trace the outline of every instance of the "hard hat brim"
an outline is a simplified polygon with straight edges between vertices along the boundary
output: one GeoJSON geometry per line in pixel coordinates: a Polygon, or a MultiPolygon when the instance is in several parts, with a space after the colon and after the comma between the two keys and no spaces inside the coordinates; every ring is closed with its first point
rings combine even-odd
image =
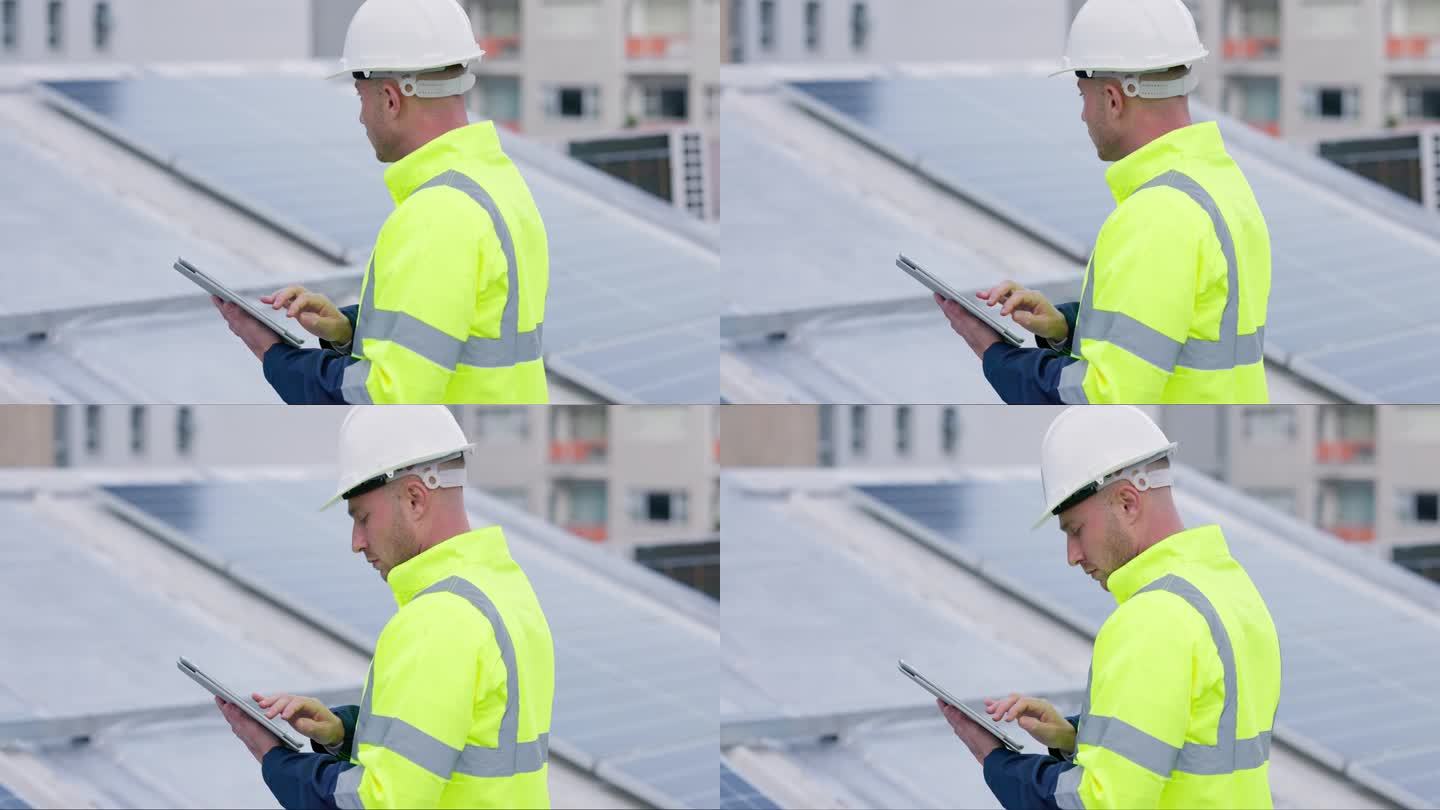
{"type": "Polygon", "coordinates": [[[379,471],[365,479],[351,483],[342,483],[340,489],[320,507],[319,511],[326,511],[343,498],[346,493],[365,480],[414,465],[451,455],[456,452],[466,453],[476,447],[476,443],[468,443],[457,449],[448,451],[438,456],[429,454],[395,465],[388,469],[379,471]]]}
{"type": "MultiPolygon", "coordinates": [[[[1157,459],[1163,456],[1169,457],[1178,448],[1178,442],[1171,442],[1162,450],[1145,454],[1127,461],[1097,475],[1096,478],[1102,480],[1106,477],[1126,468],[1150,459],[1157,459]]],[[[1058,515],[1053,514],[1054,510],[1080,490],[1078,488],[1051,502],[1033,526],[1031,531],[1037,530],[1053,517],[1058,519],[1058,515]]]]}

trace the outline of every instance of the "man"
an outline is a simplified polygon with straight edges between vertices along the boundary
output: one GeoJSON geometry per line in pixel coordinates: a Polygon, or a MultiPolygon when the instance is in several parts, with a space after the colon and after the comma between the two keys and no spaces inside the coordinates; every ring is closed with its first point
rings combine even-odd
{"type": "Polygon", "coordinates": [[[353,408],[340,430],[340,487],[326,507],[345,498],[353,521],[352,550],[363,555],[390,586],[399,608],[378,637],[361,705],[328,709],[315,699],[287,694],[253,695],[270,717],[280,716],[311,740],[316,753],[290,753],[268,730],[233,706],[220,705],[234,732],[261,764],[263,779],[285,808],[548,807],[548,739],[554,691],[554,650],[548,624],[525,574],[511,557],[499,526],[470,530],[463,500],[465,437],[447,408],[431,406],[424,408],[353,408]]]}
{"type": "Polygon", "coordinates": [[[1009,281],[976,295],[1035,334],[1040,348],[1014,348],[957,304],[936,298],[953,328],[981,358],[987,380],[1006,403],[1267,403],[1263,342],[1271,274],[1269,232],[1247,181],[1226,150],[1215,122],[1191,123],[1187,97],[1197,84],[1189,68],[1209,54],[1198,39],[1193,18],[1181,0],[1088,0],[1070,28],[1064,72],[1074,71],[1083,101],[1082,116],[1101,161],[1112,162],[1105,176],[1117,203],[1095,241],[1079,302],[1054,308],[1042,294],[1009,281]]]}
{"type": "Polygon", "coordinates": [[[1052,751],[1049,756],[1015,754],[963,713],[941,704],[946,720],[982,765],[987,783],[1005,808],[1272,807],[1268,776],[1269,745],[1282,684],[1278,636],[1265,603],[1241,565],[1230,555],[1219,526],[1185,529],[1171,494],[1170,459],[1175,447],[1143,412],[1128,406],[1070,408],[1054,420],[1042,443],[1042,483],[1048,506],[1037,527],[1055,514],[1066,536],[1068,559],[1114,596],[1118,605],[1096,635],[1084,705],[1078,717],[1064,718],[1046,701],[1017,695],[985,704],[994,719],[1013,720],[1052,751]]]}
{"type": "Polygon", "coordinates": [[[384,179],[397,206],[380,230],[362,286],[360,306],[340,310],[322,295],[293,285],[261,299],[321,339],[322,349],[306,350],[291,347],[238,307],[215,300],[230,327],[262,362],[265,377],[285,402],[292,404],[388,403],[546,403],[549,397],[540,344],[548,284],[548,246],[544,225],[526,183],[501,148],[493,121],[469,125],[463,96],[476,81],[467,69],[482,58],[466,14],[454,0],[365,0],[349,25],[340,75],[351,73],[361,101],[361,120],[379,161],[390,164],[384,179]]]}

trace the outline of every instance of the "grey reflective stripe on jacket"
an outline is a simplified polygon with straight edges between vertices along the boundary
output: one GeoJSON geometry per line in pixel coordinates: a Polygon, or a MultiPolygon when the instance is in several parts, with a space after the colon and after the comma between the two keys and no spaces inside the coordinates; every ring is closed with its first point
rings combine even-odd
{"type": "MultiPolygon", "coordinates": [[[[415,193],[437,186],[446,186],[462,191],[487,211],[491,219],[506,260],[508,285],[498,338],[471,336],[462,341],[405,312],[377,309],[375,303],[375,259],[373,253],[367,272],[353,343],[356,351],[363,351],[363,339],[391,341],[421,355],[442,368],[454,369],[461,365],[483,368],[505,368],[542,357],[542,323],[526,333],[518,331],[519,282],[517,261],[511,233],[493,198],[471,178],[461,172],[450,170],[417,187],[415,193]]],[[[370,360],[363,360],[348,367],[343,375],[342,394],[347,402],[354,404],[369,403],[371,399],[365,385],[371,366],[370,360]]]]}
{"type": "MultiPolygon", "coordinates": [[[[471,582],[460,577],[449,577],[421,591],[415,598],[438,592],[451,592],[467,600],[484,614],[491,624],[506,670],[507,701],[499,728],[496,749],[468,744],[460,751],[429,735],[400,718],[373,714],[374,663],[372,662],[355,730],[352,752],[358,760],[361,744],[383,747],[445,780],[458,773],[478,777],[506,777],[539,771],[548,761],[548,733],[541,733],[535,741],[520,742],[518,738],[520,686],[513,643],[497,609],[491,600],[471,582]]],[[[360,809],[359,788],[365,769],[362,764],[342,772],[336,783],[335,796],[337,806],[360,809]]],[[[466,711],[471,704],[465,700],[466,711]]]]}
{"type": "MultiPolygon", "coordinates": [[[[1254,334],[1239,335],[1239,288],[1238,265],[1232,235],[1213,197],[1197,182],[1183,173],[1171,171],[1156,177],[1139,187],[1136,193],[1151,187],[1170,187],[1185,193],[1209,215],[1227,265],[1227,296],[1216,341],[1194,338],[1177,341],[1123,312],[1096,309],[1094,305],[1095,265],[1093,252],[1088,266],[1080,308],[1076,320],[1076,340],[1071,342],[1076,352],[1081,350],[1081,339],[1107,342],[1120,347],[1162,370],[1171,371],[1178,367],[1200,370],[1224,370],[1259,362],[1263,354],[1264,330],[1263,324],[1254,334]]],[[[1082,360],[1067,367],[1061,373],[1060,396],[1064,402],[1078,404],[1086,401],[1081,383],[1088,364],[1082,360]]]]}
{"type": "MultiPolygon", "coordinates": [[[[1160,578],[1137,591],[1135,595],[1154,590],[1170,592],[1184,599],[1205,619],[1222,665],[1224,697],[1218,723],[1215,746],[1188,742],[1177,748],[1117,718],[1090,714],[1090,697],[1093,663],[1088,677],[1076,736],[1076,751],[1081,744],[1100,747],[1115,753],[1165,778],[1176,772],[1203,775],[1221,775],[1259,767],[1268,761],[1273,731],[1266,730],[1251,738],[1237,739],[1237,672],[1233,649],[1227,632],[1214,606],[1197,587],[1182,578],[1172,574],[1160,578]]],[[[1056,785],[1056,800],[1060,807],[1075,810],[1083,808],[1078,791],[1085,768],[1078,765],[1061,774],[1056,785]]]]}

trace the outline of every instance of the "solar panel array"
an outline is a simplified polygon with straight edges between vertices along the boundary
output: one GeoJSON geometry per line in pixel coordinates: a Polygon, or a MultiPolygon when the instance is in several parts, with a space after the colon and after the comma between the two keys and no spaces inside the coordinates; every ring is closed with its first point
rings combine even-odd
{"type": "Polygon", "coordinates": [[[0,130],[0,177],[4,177],[5,193],[0,199],[0,281],[5,289],[0,316],[119,303],[180,294],[204,295],[170,268],[176,256],[183,255],[237,286],[267,282],[268,275],[236,266],[216,250],[122,200],[33,149],[10,134],[0,130]]]}
{"type": "Polygon", "coordinates": [[[1016,649],[980,635],[899,583],[878,576],[814,522],[793,518],[783,505],[758,498],[742,505],[735,500],[750,498],[722,479],[722,534],[725,553],[722,603],[724,607],[726,679],[722,717],[816,715],[929,703],[929,696],[897,671],[897,659],[903,658],[962,699],[1020,691],[1042,692],[1074,687],[1069,678],[1016,649]]]}
{"type": "MultiPolygon", "coordinates": [[[[1369,771],[1389,795],[1418,797],[1423,803],[1440,804],[1440,782],[1428,764],[1435,755],[1433,730],[1440,721],[1440,696],[1436,695],[1434,673],[1440,669],[1440,622],[1373,597],[1341,571],[1178,489],[1177,496],[1186,525],[1220,524],[1230,548],[1262,592],[1280,635],[1284,659],[1284,680],[1279,722],[1282,737],[1334,766],[1369,771]]],[[[1037,480],[858,487],[865,495],[922,527],[940,547],[979,568],[985,576],[1015,588],[1023,597],[1058,616],[1069,614],[1093,636],[1113,608],[1113,599],[1082,573],[1065,566],[1063,538],[1056,527],[1030,534],[1028,526],[1040,507],[1037,480]]]]}
{"type": "MultiPolygon", "coordinates": [[[[716,646],[671,617],[515,531],[507,530],[510,551],[526,572],[541,601],[555,641],[556,685],[552,739],[583,754],[604,769],[640,783],[663,798],[665,806],[712,807],[717,802],[715,768],[719,744],[713,708],[716,691],[716,646]]],[[[112,494],[183,534],[190,544],[224,560],[230,572],[257,582],[297,608],[365,639],[374,639],[396,608],[386,584],[349,551],[350,522],[343,509],[317,512],[334,485],[327,481],[122,485],[110,488],[112,494]]],[[[477,525],[487,525],[482,502],[472,498],[470,505],[477,525]]]]}
{"type": "Polygon", "coordinates": [[[720,810],[781,810],[780,806],[722,760],[720,766],[720,810]]]}
{"type": "Polygon", "coordinates": [[[30,810],[31,806],[4,785],[0,783],[0,810],[30,810]]]}
{"type": "MultiPolygon", "coordinates": [[[[126,80],[55,82],[49,87],[100,118],[114,131],[173,162],[172,169],[303,233],[315,244],[343,247],[351,263],[364,264],[377,231],[395,206],[383,181],[384,166],[378,163],[357,119],[359,104],[352,91],[316,80],[261,76],[241,78],[176,79],[153,77],[126,80]]],[[[545,328],[546,353],[563,358],[576,351],[575,365],[636,398],[642,390],[683,402],[716,401],[715,381],[682,373],[657,384],[655,370],[637,382],[621,362],[587,348],[619,346],[633,340],[629,358],[647,359],[655,349],[654,332],[668,330],[672,356],[682,347],[712,370],[719,362],[714,333],[721,297],[718,257],[616,209],[603,198],[603,191],[580,190],[545,173],[543,167],[520,167],[543,215],[548,236],[551,274],[545,328]]],[[[632,190],[595,171],[596,188],[621,193],[632,190]]]]}
{"type": "MultiPolygon", "coordinates": [[[[196,609],[172,589],[152,581],[132,560],[110,557],[111,549],[91,549],[72,538],[89,527],[55,518],[52,506],[41,510],[25,497],[0,499],[0,560],[0,591],[12,607],[0,615],[0,722],[78,717],[173,706],[181,702],[205,706],[211,697],[176,669],[176,659],[182,653],[222,681],[238,688],[308,690],[345,686],[271,649],[259,636],[251,637],[196,609]]],[[[77,787],[96,791],[105,806],[277,807],[255,766],[217,711],[180,722],[161,713],[99,732],[85,745],[48,746],[33,752],[41,765],[77,787]]],[[[27,806],[0,787],[0,809],[27,806]]]]}
{"type": "Polygon", "coordinates": [[[763,129],[748,120],[746,114],[727,111],[721,122],[721,166],[726,204],[722,253],[727,279],[727,313],[739,315],[927,296],[927,291],[895,267],[896,254],[903,251],[927,267],[946,269],[954,281],[974,277],[977,284],[993,281],[995,275],[978,256],[903,219],[899,214],[867,200],[842,177],[825,176],[783,146],[761,136],[763,129]]]}
{"type": "MultiPolygon", "coordinates": [[[[1272,246],[1272,284],[1267,325],[1267,344],[1304,361],[1299,372],[1387,402],[1430,402],[1440,398],[1440,369],[1428,369],[1426,349],[1440,334],[1428,312],[1440,301],[1440,240],[1387,223],[1385,218],[1404,220],[1414,212],[1399,202],[1367,212],[1346,198],[1378,202],[1367,180],[1330,171],[1326,185],[1308,182],[1244,145],[1251,139],[1242,124],[1224,118],[1221,123],[1231,153],[1248,178],[1268,224],[1272,246]],[[1335,319],[1333,313],[1351,308],[1355,288],[1405,279],[1405,296],[1377,298],[1360,317],[1335,319]]],[[[848,125],[861,127],[866,140],[885,146],[926,173],[1083,258],[1114,203],[1104,179],[1105,165],[1098,160],[1078,115],[1080,103],[1072,81],[1009,77],[964,78],[904,78],[795,84],[802,96],[848,125]]],[[[1199,109],[1197,119],[1213,117],[1199,109]]]]}

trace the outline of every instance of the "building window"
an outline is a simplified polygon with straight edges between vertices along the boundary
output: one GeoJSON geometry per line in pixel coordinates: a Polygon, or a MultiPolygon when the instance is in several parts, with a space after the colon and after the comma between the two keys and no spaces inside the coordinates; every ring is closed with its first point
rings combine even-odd
{"type": "Polygon", "coordinates": [[[85,426],[85,447],[87,455],[93,457],[100,453],[102,446],[102,421],[103,415],[101,406],[95,405],[87,405],[84,412],[85,426]]]}
{"type": "Polygon", "coordinates": [[[0,4],[0,45],[7,51],[12,51],[18,48],[18,0],[3,0],[0,4]]]}
{"type": "Polygon", "coordinates": [[[188,457],[193,449],[194,431],[194,418],[193,409],[189,406],[179,406],[176,416],[176,449],[179,456],[188,457]]]}
{"type": "Polygon", "coordinates": [[[485,493],[491,497],[503,502],[522,511],[530,511],[528,490],[524,488],[485,488],[485,493]]]}
{"type": "Polygon", "coordinates": [[[105,0],[101,0],[94,6],[94,46],[96,51],[101,52],[108,51],[110,47],[111,37],[113,26],[110,3],[105,0]]]}
{"type": "Polygon", "coordinates": [[[1411,86],[1404,89],[1405,116],[1410,119],[1440,120],[1440,86],[1411,86]]]}
{"type": "Polygon", "coordinates": [[[867,415],[866,406],[853,404],[850,408],[850,428],[851,450],[853,455],[858,457],[865,455],[867,437],[866,436],[866,420],[867,415]]]}
{"type": "Polygon", "coordinates": [[[1346,120],[1359,118],[1360,114],[1360,98],[1359,87],[1310,86],[1302,90],[1302,109],[1305,115],[1310,118],[1346,120]]]}
{"type": "Polygon", "coordinates": [[[674,120],[683,121],[688,119],[688,87],[684,86],[647,85],[642,88],[643,114],[647,120],[674,120]]]}
{"type": "Polygon", "coordinates": [[[759,9],[760,16],[759,45],[762,50],[768,52],[773,52],[776,44],[776,5],[775,0],[760,0],[759,9]]]}
{"type": "Polygon", "coordinates": [[[867,3],[863,2],[856,2],[851,5],[850,26],[851,49],[858,52],[867,50],[870,32],[870,26],[867,3]]]}
{"type": "Polygon", "coordinates": [[[512,440],[529,438],[529,412],[527,408],[518,406],[514,407],[482,406],[475,409],[474,429],[477,439],[499,440],[512,440]]]}
{"type": "Polygon", "coordinates": [[[49,0],[47,7],[47,39],[48,47],[53,51],[60,51],[63,47],[63,3],[59,0],[49,0]]]}
{"type": "Polygon", "coordinates": [[[1270,508],[1292,515],[1296,515],[1296,494],[1294,490],[1280,489],[1257,488],[1245,490],[1249,496],[1263,503],[1270,508]]]}
{"type": "Polygon", "coordinates": [[[835,462],[834,437],[834,405],[818,405],[818,462],[820,466],[834,466],[835,462]]]}
{"type": "Polygon", "coordinates": [[[71,462],[70,417],[70,407],[65,405],[56,405],[51,413],[52,425],[53,457],[55,466],[60,467],[69,466],[71,462]]]}
{"type": "Polygon", "coordinates": [[[1413,491],[1401,490],[1396,492],[1397,517],[1402,521],[1409,523],[1435,523],[1440,522],[1440,493],[1433,491],[1413,491]]]}
{"type": "Polygon", "coordinates": [[[146,411],[145,406],[130,406],[130,449],[132,454],[139,455],[145,453],[146,439],[145,433],[146,423],[146,411]]]}
{"type": "Polygon", "coordinates": [[[911,437],[912,410],[911,406],[896,406],[895,413],[896,448],[897,455],[904,456],[908,455],[912,446],[911,437]]]}
{"type": "Polygon", "coordinates": [[[1286,444],[1294,442],[1297,433],[1295,412],[1292,406],[1246,408],[1243,414],[1243,430],[1246,441],[1258,444],[1286,444]]]}
{"type": "Polygon", "coordinates": [[[730,48],[730,62],[735,63],[740,63],[744,61],[745,16],[746,8],[745,0],[732,0],[730,6],[730,24],[729,28],[730,48]]]}
{"type": "Polygon", "coordinates": [[[632,491],[629,500],[629,509],[630,517],[633,521],[645,523],[685,523],[688,519],[688,494],[683,491],[632,491]]]}
{"type": "Polygon", "coordinates": [[[1280,97],[1279,80],[1272,77],[1233,77],[1227,80],[1227,94],[1226,105],[1229,110],[1243,120],[1253,124],[1265,124],[1278,122],[1280,115],[1280,97]]]}
{"type": "Polygon", "coordinates": [[[942,410],[941,419],[942,450],[946,456],[953,456],[958,446],[959,433],[958,410],[953,406],[946,406],[942,410]]]}
{"type": "Polygon", "coordinates": [[[805,46],[808,51],[815,52],[820,49],[821,41],[821,7],[818,0],[808,0],[805,6],[804,14],[805,26],[805,46]]]}
{"type": "Polygon", "coordinates": [[[599,103],[600,91],[598,86],[553,86],[545,94],[545,114],[550,118],[573,119],[589,119],[598,118],[600,114],[600,107],[599,103]]]}

